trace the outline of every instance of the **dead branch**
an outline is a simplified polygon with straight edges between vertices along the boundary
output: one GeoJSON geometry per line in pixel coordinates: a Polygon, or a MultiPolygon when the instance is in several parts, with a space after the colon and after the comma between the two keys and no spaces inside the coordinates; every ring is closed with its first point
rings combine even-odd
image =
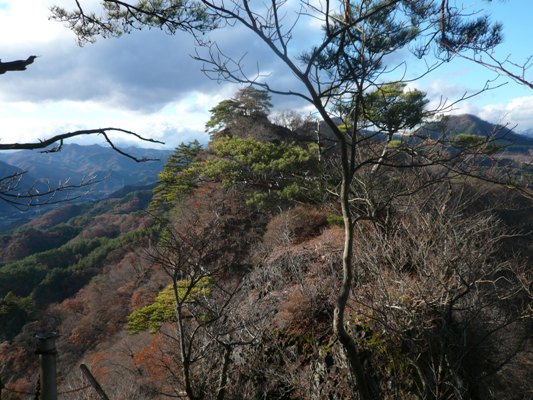
{"type": "Polygon", "coordinates": [[[109,136],[109,132],[118,132],[125,133],[143,141],[153,143],[164,144],[164,142],[149,138],[146,138],[134,132],[119,128],[107,127],[109,128],[104,128],[81,130],[55,135],[47,139],[36,142],[0,144],[0,151],[11,150],[27,150],[44,149],[54,144],[59,143],[57,146],[51,149],[44,150],[43,153],[57,152],[61,150],[64,140],[69,138],[81,136],[93,135],[95,134],[104,136],[105,139],[114,151],[137,162],[156,161],[158,159],[142,158],[138,158],[116,147],[109,136]]]}
{"type": "Polygon", "coordinates": [[[14,71],[24,71],[28,65],[32,64],[37,57],[38,56],[31,55],[33,56],[29,56],[26,60],[18,60],[7,62],[2,62],[0,59],[0,74],[3,74],[7,72],[14,71]]]}

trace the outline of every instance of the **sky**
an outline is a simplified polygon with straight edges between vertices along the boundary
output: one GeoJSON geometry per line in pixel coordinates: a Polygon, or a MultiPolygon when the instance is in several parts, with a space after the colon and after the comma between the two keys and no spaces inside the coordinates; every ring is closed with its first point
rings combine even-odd
{"type": "MultiPolygon", "coordinates": [[[[201,64],[190,57],[195,51],[191,38],[181,32],[172,37],[157,30],[146,30],[116,39],[98,39],[96,43],[79,47],[73,33],[60,23],[49,19],[51,5],[61,5],[72,9],[75,5],[75,0],[0,0],[0,57],[4,62],[26,58],[30,55],[40,56],[25,72],[9,72],[0,76],[0,143],[33,141],[64,132],[80,129],[119,127],[165,142],[161,148],[174,148],[180,143],[197,139],[204,144],[209,139],[203,128],[209,117],[209,110],[222,100],[231,97],[239,87],[235,85],[208,79],[201,71],[201,64]]],[[[533,90],[501,77],[491,85],[503,85],[455,106],[452,113],[471,113],[495,123],[508,123],[518,131],[533,129],[533,90]]],[[[530,18],[533,13],[533,0],[496,0],[492,2],[477,0],[456,0],[458,4],[476,9],[483,8],[504,25],[504,41],[495,54],[502,59],[510,55],[517,63],[523,63],[533,52],[533,25],[530,18]]],[[[455,60],[410,86],[427,92],[433,104],[478,91],[487,81],[497,78],[494,73],[465,60],[455,60]]],[[[267,71],[280,87],[287,87],[294,82],[292,74],[275,63],[265,47],[240,29],[218,31],[216,37],[227,52],[238,57],[246,50],[248,66],[267,71]]],[[[273,97],[274,112],[289,108],[309,113],[307,105],[293,98],[273,97]]],[[[294,41],[294,51],[303,49],[316,26],[304,21],[294,41]]],[[[116,134],[113,139],[122,144],[146,145],[116,134]]],[[[104,143],[102,138],[77,138],[76,143],[104,143]]],[[[80,0],[82,4],[96,7],[98,0],[80,0]]],[[[533,68],[525,76],[533,81],[533,68]]],[[[410,65],[413,71],[423,66],[410,65]]]]}

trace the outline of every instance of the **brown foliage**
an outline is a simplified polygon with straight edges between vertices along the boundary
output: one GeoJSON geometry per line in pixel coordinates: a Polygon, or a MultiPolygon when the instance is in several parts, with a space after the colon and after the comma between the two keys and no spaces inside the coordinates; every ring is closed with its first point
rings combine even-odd
{"type": "Polygon", "coordinates": [[[328,214],[326,210],[317,206],[305,205],[298,205],[271,218],[267,226],[263,239],[263,243],[266,247],[271,248],[284,242],[288,239],[294,244],[303,242],[319,235],[323,229],[327,226],[327,218],[328,214]]]}
{"type": "Polygon", "coordinates": [[[38,229],[45,229],[59,224],[63,222],[67,222],[71,218],[78,215],[82,211],[84,207],[83,205],[71,204],[66,204],[54,209],[47,212],[43,215],[30,221],[27,225],[38,229]]]}
{"type": "Polygon", "coordinates": [[[153,300],[153,292],[144,287],[140,287],[135,290],[131,296],[130,307],[133,310],[137,310],[141,308],[150,304],[153,300]]]}
{"type": "Polygon", "coordinates": [[[153,383],[156,387],[165,383],[167,375],[167,365],[174,365],[174,361],[164,349],[166,343],[162,334],[155,334],[150,337],[148,344],[134,354],[133,359],[134,365],[140,369],[146,374],[147,380],[153,383]]]}
{"type": "Polygon", "coordinates": [[[89,239],[99,237],[115,237],[123,233],[139,229],[147,226],[148,216],[141,217],[133,214],[111,214],[103,214],[91,219],[90,223],[85,227],[78,237],[82,239],[89,239]]]}
{"type": "Polygon", "coordinates": [[[327,334],[331,333],[332,309],[332,303],[324,296],[309,296],[309,292],[301,290],[299,287],[294,287],[285,292],[286,299],[280,304],[278,313],[274,316],[274,321],[279,330],[283,332],[287,336],[295,338],[302,337],[317,337],[323,340],[327,334]]]}

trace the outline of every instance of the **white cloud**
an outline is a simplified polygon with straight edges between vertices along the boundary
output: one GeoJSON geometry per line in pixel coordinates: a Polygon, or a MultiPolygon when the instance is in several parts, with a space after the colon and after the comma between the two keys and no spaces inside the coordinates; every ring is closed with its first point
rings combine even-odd
{"type": "Polygon", "coordinates": [[[533,96],[526,96],[513,99],[508,104],[500,103],[490,104],[482,107],[479,113],[480,117],[494,123],[504,124],[508,124],[511,126],[516,126],[516,130],[520,131],[533,128],[533,96]]]}
{"type": "MultiPolygon", "coordinates": [[[[57,134],[75,130],[113,127],[129,130],[148,138],[164,141],[166,148],[173,148],[182,142],[186,142],[197,139],[206,144],[208,137],[204,130],[205,123],[208,117],[208,111],[201,112],[199,108],[194,111],[187,105],[194,103],[195,97],[191,99],[185,99],[180,102],[169,104],[158,112],[147,114],[125,109],[114,109],[96,101],[51,101],[38,104],[29,102],[0,102],[0,119],[1,123],[0,138],[0,143],[29,142],[47,138],[57,134]]],[[[141,146],[149,145],[135,140],[130,136],[113,132],[112,137],[118,142],[124,142],[141,146]]],[[[97,136],[93,136],[75,140],[79,143],[103,143],[104,139],[97,136]]]]}
{"type": "MultiPolygon", "coordinates": [[[[54,5],[63,5],[66,7],[72,7],[73,2],[70,0],[8,0],[1,3],[4,7],[0,7],[0,45],[3,57],[20,55],[21,52],[33,50],[37,51],[41,45],[53,42],[57,45],[60,42],[68,44],[68,42],[74,43],[74,37],[68,30],[59,23],[50,20],[50,8],[54,5]]],[[[99,0],[91,0],[87,2],[96,4],[99,0]]]]}
{"type": "MultiPolygon", "coordinates": [[[[481,91],[482,87],[472,87],[477,83],[476,76],[472,77],[472,71],[464,70],[454,70],[452,75],[445,75],[421,82],[417,81],[410,83],[407,88],[425,91],[430,99],[429,108],[434,109],[440,106],[453,106],[446,112],[452,114],[472,114],[492,123],[503,124],[514,127],[517,132],[533,128],[533,96],[511,97],[509,93],[510,86],[500,89],[481,91]],[[470,82],[466,84],[458,83],[460,77],[463,80],[465,76],[470,77],[470,82]],[[458,102],[462,97],[468,97],[464,100],[458,102]],[[479,92],[480,94],[467,98],[479,92]],[[508,89],[505,93],[503,89],[508,89]]],[[[521,93],[521,87],[513,88],[516,93],[521,93]]],[[[501,82],[492,82],[494,86],[501,82]]]]}
{"type": "MultiPolygon", "coordinates": [[[[206,78],[200,71],[201,65],[188,57],[194,50],[191,38],[181,32],[174,36],[165,35],[156,30],[136,32],[116,40],[98,40],[96,44],[81,48],[76,45],[74,35],[60,23],[49,20],[51,5],[58,4],[70,9],[75,5],[73,0],[9,0],[0,2],[0,59],[7,60],[25,58],[31,54],[41,55],[24,73],[9,73],[0,76],[0,139],[2,143],[34,140],[70,130],[113,126],[128,129],[149,137],[167,142],[167,148],[197,138],[205,143],[208,138],[203,129],[209,116],[209,110],[221,100],[233,96],[238,86],[228,84],[220,85],[206,78]]],[[[216,31],[215,37],[225,51],[238,59],[246,52],[245,63],[251,75],[259,70],[271,72],[271,82],[277,89],[290,90],[302,89],[291,73],[266,51],[266,47],[241,29],[216,31]]],[[[533,97],[522,97],[505,104],[497,104],[481,107],[474,101],[462,103],[456,112],[470,112],[491,120],[505,116],[522,130],[533,126],[533,97]]],[[[457,81],[458,75],[468,75],[469,71],[455,69],[452,73],[411,85],[429,93],[434,105],[443,98],[452,100],[465,92],[464,86],[457,81]]],[[[295,30],[291,49],[296,54],[302,49],[311,47],[314,36],[320,33],[320,26],[313,19],[303,19],[295,30]]],[[[272,96],[277,110],[288,108],[309,112],[313,109],[296,97],[272,96]]],[[[100,9],[100,0],[82,0],[85,9],[100,9]]],[[[117,139],[125,141],[130,138],[118,135],[117,139]]],[[[295,15],[288,15],[286,23],[290,21],[295,15]]]]}

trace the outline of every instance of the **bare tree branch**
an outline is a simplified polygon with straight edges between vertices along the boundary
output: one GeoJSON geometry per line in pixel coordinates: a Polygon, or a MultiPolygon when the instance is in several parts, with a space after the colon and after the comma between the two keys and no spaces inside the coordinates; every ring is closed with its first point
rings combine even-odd
{"type": "Polygon", "coordinates": [[[29,56],[26,60],[19,60],[8,62],[2,62],[0,59],[0,74],[3,74],[7,72],[16,71],[24,71],[28,65],[32,64],[37,57],[38,56],[31,55],[33,56],[29,56]]]}
{"type": "Polygon", "coordinates": [[[80,136],[94,135],[95,134],[102,135],[114,150],[123,155],[137,162],[153,161],[158,159],[141,158],[137,158],[123,151],[116,147],[108,136],[110,132],[119,132],[128,134],[146,142],[164,144],[164,142],[149,138],[146,138],[134,132],[125,129],[108,127],[110,128],[104,128],[81,130],[59,134],[49,138],[36,142],[0,144],[0,151],[11,150],[24,150],[43,149],[55,143],[59,142],[59,145],[55,148],[43,151],[44,152],[55,152],[60,151],[64,140],[70,138],[80,136]]]}

